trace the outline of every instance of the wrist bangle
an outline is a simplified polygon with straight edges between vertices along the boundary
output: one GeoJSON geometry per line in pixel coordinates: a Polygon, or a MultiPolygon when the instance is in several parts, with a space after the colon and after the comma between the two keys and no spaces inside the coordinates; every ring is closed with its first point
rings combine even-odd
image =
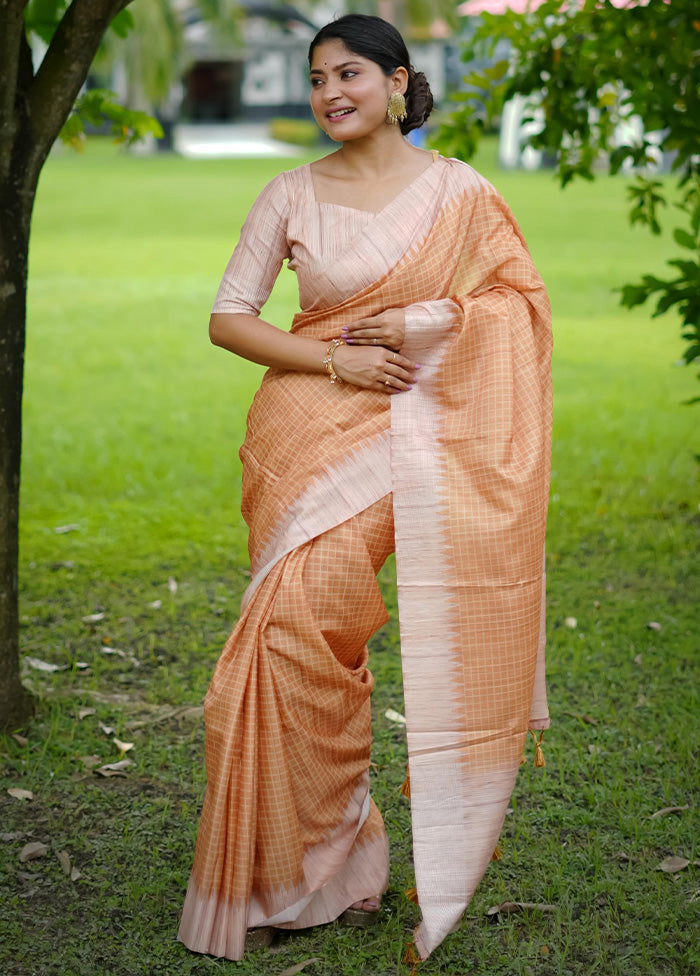
{"type": "Polygon", "coordinates": [[[345,339],[334,338],[330,343],[327,349],[326,356],[322,362],[330,378],[330,384],[343,383],[341,376],[340,378],[335,371],[333,363],[333,357],[336,351],[339,346],[345,344],[345,339]]]}

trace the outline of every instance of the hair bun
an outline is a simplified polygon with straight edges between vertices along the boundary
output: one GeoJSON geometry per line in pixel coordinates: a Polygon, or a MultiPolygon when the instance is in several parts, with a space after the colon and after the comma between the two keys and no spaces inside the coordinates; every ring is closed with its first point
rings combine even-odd
{"type": "Polygon", "coordinates": [[[433,107],[433,97],[426,77],[423,72],[416,72],[411,66],[406,94],[407,110],[407,118],[399,124],[403,135],[422,126],[429,116],[433,107]]]}

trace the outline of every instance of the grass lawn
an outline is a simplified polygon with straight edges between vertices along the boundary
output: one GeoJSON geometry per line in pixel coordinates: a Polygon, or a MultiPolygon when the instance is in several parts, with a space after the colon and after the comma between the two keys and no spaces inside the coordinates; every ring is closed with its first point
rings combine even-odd
{"type": "MultiPolygon", "coordinates": [[[[392,879],[377,928],[361,931],[333,925],[280,938],[274,948],[236,963],[191,954],[174,940],[193,850],[204,782],[201,701],[217,656],[237,616],[247,577],[246,537],[239,511],[239,449],[248,404],[263,372],[208,344],[208,309],[246,210],[263,184],[288,163],[271,160],[193,162],[175,158],[130,158],[98,142],[81,157],[58,155],[49,161],[41,183],[32,237],[21,537],[22,635],[27,683],[38,696],[37,715],[22,737],[1,740],[0,972],[9,976],[278,975],[305,961],[312,976],[395,976],[418,911],[402,894],[412,883],[409,804],[398,794],[405,766],[405,737],[384,712],[403,709],[392,566],[381,573],[392,621],[372,640],[371,661],[376,677],[373,793],[387,822],[393,853],[392,879]],[[113,736],[134,743],[125,775],[102,778],[93,767],[121,759],[113,736]],[[47,845],[45,856],[19,863],[21,848],[34,841],[47,845]],[[31,658],[61,667],[52,673],[31,667],[31,658]],[[33,800],[9,796],[11,787],[33,791],[33,800]]],[[[624,181],[609,178],[559,191],[550,173],[498,173],[488,145],[478,164],[510,201],[550,290],[555,318],[556,421],[549,540],[549,682],[553,727],[546,739],[547,768],[523,767],[501,840],[504,858],[490,867],[460,929],[419,970],[426,976],[695,976],[700,971],[698,803],[698,466],[699,410],[679,405],[698,388],[690,371],[674,367],[682,349],[675,320],[650,321],[648,310],[621,311],[612,290],[644,271],[660,270],[671,246],[626,225],[624,181]],[[488,908],[506,901],[546,904],[554,908],[489,917],[488,908]],[[658,866],[672,854],[691,864],[668,874],[658,866]]],[[[294,275],[284,271],[266,309],[266,317],[284,327],[296,309],[294,275]]]]}

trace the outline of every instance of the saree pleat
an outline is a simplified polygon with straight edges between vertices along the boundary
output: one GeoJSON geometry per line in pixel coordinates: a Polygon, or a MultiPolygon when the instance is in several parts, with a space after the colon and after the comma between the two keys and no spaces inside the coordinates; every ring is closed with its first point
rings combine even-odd
{"type": "Polygon", "coordinates": [[[267,923],[291,929],[330,921],[352,902],[387,888],[388,848],[382,820],[367,791],[371,734],[369,698],[373,681],[367,666],[367,639],[387,618],[375,575],[394,546],[391,496],[386,497],[364,512],[298,548],[278,562],[255,593],[220,657],[205,701],[207,785],[192,874],[178,937],[192,949],[236,959],[242,956],[247,928],[267,923]]]}
{"type": "MultiPolygon", "coordinates": [[[[381,892],[386,878],[386,837],[367,793],[370,672],[342,645],[361,646],[382,620],[369,558],[361,596],[339,550],[353,541],[339,534],[383,514],[386,553],[395,540],[416,882],[422,920],[414,936],[423,959],[458,925],[497,843],[529,728],[545,729],[549,723],[544,684],[544,546],[551,443],[550,312],[547,297],[513,216],[493,188],[465,165],[444,160],[421,184],[431,191],[428,222],[404,248],[403,256],[354,293],[318,299],[293,319],[292,332],[328,342],[344,325],[395,306],[406,309],[405,354],[421,362],[420,382],[408,393],[391,397],[342,384],[331,386],[323,375],[268,370],[251,408],[244,448],[243,511],[250,528],[251,580],[240,622],[221,658],[206,702],[208,787],[180,937],[191,947],[239,959],[246,925],[275,924],[298,926],[334,919],[349,903],[381,892]],[[321,559],[315,602],[295,588],[311,551],[321,559]],[[309,720],[318,700],[334,702],[320,727],[309,720]],[[324,667],[320,646],[332,647],[332,668],[324,667]],[[351,612],[343,617],[336,594],[343,593],[351,612]],[[391,492],[393,521],[383,507],[391,492]],[[311,785],[309,763],[319,770],[311,785]]],[[[375,243],[398,235],[405,193],[358,236],[357,247],[375,231],[375,243]]],[[[348,271],[355,252],[349,246],[342,258],[348,271]]]]}

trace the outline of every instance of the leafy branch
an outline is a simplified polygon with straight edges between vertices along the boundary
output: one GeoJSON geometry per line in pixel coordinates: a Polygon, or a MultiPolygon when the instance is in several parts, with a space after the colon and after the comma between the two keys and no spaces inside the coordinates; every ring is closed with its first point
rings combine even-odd
{"type": "Polygon", "coordinates": [[[516,95],[526,98],[531,133],[524,141],[556,158],[562,188],[575,178],[594,180],[599,171],[634,173],[628,189],[630,223],[646,226],[653,234],[661,234],[660,209],[667,206],[669,196],[679,197],[684,223],[673,230],[673,239],[687,254],[669,261],[669,277],[644,275],[640,281],[621,288],[621,303],[630,309],[656,296],[655,317],[674,311],[681,316],[685,363],[700,363],[700,160],[697,121],[700,116],[700,28],[696,0],[651,0],[648,4],[618,8],[608,0],[585,0],[579,5],[548,0],[535,11],[484,14],[461,58],[470,65],[487,64],[464,75],[464,90],[457,93],[433,142],[443,153],[469,159],[474,155],[483,131],[499,121],[506,103],[516,95]],[[670,159],[675,183],[652,176],[661,158],[670,159]],[[496,46],[504,40],[510,52],[507,59],[496,60],[496,46]]]}

